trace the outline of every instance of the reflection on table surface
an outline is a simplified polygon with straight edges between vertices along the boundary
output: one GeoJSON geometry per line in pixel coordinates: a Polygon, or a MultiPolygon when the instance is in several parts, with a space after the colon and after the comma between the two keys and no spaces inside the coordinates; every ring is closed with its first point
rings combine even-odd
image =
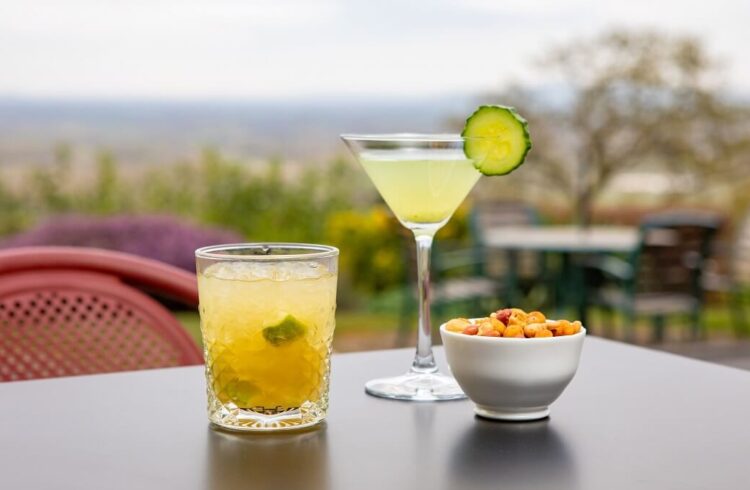
{"type": "Polygon", "coordinates": [[[447,472],[447,477],[453,481],[446,487],[459,489],[486,488],[494,484],[497,488],[524,489],[554,488],[559,489],[578,488],[577,470],[574,458],[562,437],[546,419],[540,421],[516,423],[490,421],[477,417],[475,423],[461,436],[457,438],[450,457],[451,467],[447,472]]]}
{"type": "Polygon", "coordinates": [[[209,428],[207,455],[208,463],[206,488],[226,490],[243,489],[298,489],[320,490],[329,488],[329,460],[325,424],[305,431],[254,434],[236,433],[209,428]]]}

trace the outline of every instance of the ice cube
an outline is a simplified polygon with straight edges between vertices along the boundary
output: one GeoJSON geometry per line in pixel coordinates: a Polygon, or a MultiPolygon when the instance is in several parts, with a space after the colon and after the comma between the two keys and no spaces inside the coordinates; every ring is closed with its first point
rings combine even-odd
{"type": "Polygon", "coordinates": [[[316,262],[306,261],[272,262],[252,261],[228,261],[212,264],[203,271],[203,276],[227,280],[237,280],[246,281],[269,280],[282,281],[319,278],[328,274],[327,267],[316,262]]]}

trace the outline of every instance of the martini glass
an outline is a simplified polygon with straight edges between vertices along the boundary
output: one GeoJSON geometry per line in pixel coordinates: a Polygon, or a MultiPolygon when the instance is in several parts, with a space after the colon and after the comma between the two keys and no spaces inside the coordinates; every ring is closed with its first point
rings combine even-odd
{"type": "Polygon", "coordinates": [[[371,135],[343,134],[342,138],[361,164],[387,204],[402,224],[413,232],[416,240],[419,310],[417,347],[414,360],[408,372],[398,376],[371,380],[365,384],[366,392],[372,395],[387,398],[416,401],[438,401],[466,398],[454,379],[439,372],[432,353],[432,332],[430,320],[430,253],[434,235],[450,218],[481,176],[475,165],[464,153],[464,144],[467,139],[458,135],[386,134],[371,135]]]}

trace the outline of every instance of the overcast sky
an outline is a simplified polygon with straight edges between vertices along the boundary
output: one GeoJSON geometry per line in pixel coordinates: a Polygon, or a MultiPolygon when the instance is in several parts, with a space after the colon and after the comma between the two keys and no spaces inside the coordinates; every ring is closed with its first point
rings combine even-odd
{"type": "Polygon", "coordinates": [[[544,83],[528,66],[548,45],[615,26],[653,27],[677,33],[694,33],[705,40],[711,52],[726,62],[726,81],[736,90],[750,94],[750,0],[634,0],[622,1],[570,0],[171,0],[0,0],[0,95],[31,96],[198,98],[240,98],[378,95],[410,96],[483,91],[513,80],[544,83]]]}

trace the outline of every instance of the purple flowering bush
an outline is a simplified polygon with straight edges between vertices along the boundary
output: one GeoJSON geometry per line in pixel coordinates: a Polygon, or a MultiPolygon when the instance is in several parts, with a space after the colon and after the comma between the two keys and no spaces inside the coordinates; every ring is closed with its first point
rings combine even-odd
{"type": "Polygon", "coordinates": [[[124,252],[164,262],[191,272],[195,271],[194,250],[200,247],[214,244],[244,242],[242,235],[229,230],[199,226],[171,216],[157,215],[98,217],[72,215],[55,217],[28,231],[7,238],[0,243],[0,248],[28,246],[67,246],[94,247],[124,252]]]}

